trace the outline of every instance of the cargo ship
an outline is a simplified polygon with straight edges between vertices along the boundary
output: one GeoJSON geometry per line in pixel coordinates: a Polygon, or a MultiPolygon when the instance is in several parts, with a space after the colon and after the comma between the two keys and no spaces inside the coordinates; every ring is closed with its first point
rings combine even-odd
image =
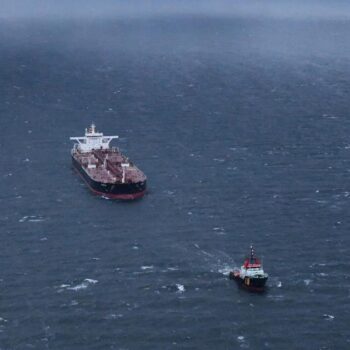
{"type": "Polygon", "coordinates": [[[110,142],[118,138],[118,136],[104,136],[104,134],[96,131],[96,127],[93,123],[89,128],[85,129],[85,136],[79,137],[70,137],[70,140],[76,141],[71,151],[72,160],[73,166],[92,192],[98,195],[113,199],[130,200],[140,198],[145,194],[147,181],[145,174],[115,147],[110,147],[110,142]]]}
{"type": "Polygon", "coordinates": [[[265,289],[265,285],[268,279],[268,274],[264,272],[262,264],[260,259],[258,259],[255,255],[253,246],[251,244],[250,251],[250,255],[245,259],[244,263],[241,268],[230,272],[229,277],[234,280],[242,287],[254,292],[263,292],[265,289]]]}

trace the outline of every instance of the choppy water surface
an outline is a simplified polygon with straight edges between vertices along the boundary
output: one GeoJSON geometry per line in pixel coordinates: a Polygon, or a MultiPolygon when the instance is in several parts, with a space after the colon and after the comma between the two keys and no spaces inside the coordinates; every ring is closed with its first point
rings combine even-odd
{"type": "Polygon", "coordinates": [[[0,349],[350,349],[350,290],[349,272],[350,138],[349,100],[350,66],[349,22],[326,20],[294,20],[199,17],[165,17],[156,19],[61,21],[2,21],[0,35],[1,197],[0,349]],[[120,134],[119,146],[149,175],[149,193],[143,200],[129,203],[111,201],[92,196],[71,169],[69,136],[79,136],[92,120],[106,134],[120,134]],[[263,259],[266,271],[270,274],[269,289],[263,296],[239,291],[226,273],[241,262],[252,241],[263,259]]]}

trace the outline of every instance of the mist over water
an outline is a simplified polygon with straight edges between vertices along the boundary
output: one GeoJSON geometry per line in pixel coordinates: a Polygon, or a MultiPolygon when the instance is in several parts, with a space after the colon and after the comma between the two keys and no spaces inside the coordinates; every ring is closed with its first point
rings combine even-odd
{"type": "Polygon", "coordinates": [[[70,18],[81,19],[94,18],[138,18],[174,15],[191,15],[227,17],[284,18],[304,19],[308,18],[319,19],[349,19],[350,13],[350,3],[345,0],[335,0],[331,2],[324,0],[297,0],[293,1],[285,0],[269,0],[265,1],[257,0],[219,0],[215,1],[205,0],[146,0],[142,1],[134,0],[125,1],[119,0],[106,0],[98,2],[94,0],[77,0],[73,1],[65,0],[58,1],[52,0],[9,0],[0,0],[1,9],[0,18],[7,19],[20,19],[29,18],[33,19],[46,18],[50,19],[59,18],[65,19],[70,18]]]}
{"type": "Polygon", "coordinates": [[[344,1],[279,1],[160,2],[69,1],[0,1],[0,131],[2,192],[0,196],[2,248],[0,252],[0,349],[242,349],[348,349],[350,344],[349,269],[349,154],[350,28],[348,3],[344,1]],[[92,121],[106,134],[119,134],[117,145],[148,175],[149,193],[142,200],[128,203],[112,201],[93,196],[71,169],[69,136],[79,136],[92,121]],[[241,264],[252,241],[270,276],[267,294],[255,295],[240,290],[227,277],[228,271],[241,264]]]}

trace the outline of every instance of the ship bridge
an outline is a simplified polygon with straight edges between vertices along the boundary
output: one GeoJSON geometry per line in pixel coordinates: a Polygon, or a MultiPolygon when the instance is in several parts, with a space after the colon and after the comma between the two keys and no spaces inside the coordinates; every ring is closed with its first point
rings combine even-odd
{"type": "Polygon", "coordinates": [[[86,153],[90,152],[94,150],[108,150],[110,142],[114,139],[118,139],[118,136],[105,136],[101,133],[96,131],[96,127],[93,123],[89,128],[85,129],[85,136],[79,137],[70,137],[70,140],[78,142],[74,146],[73,151],[76,149],[82,153],[86,153]]]}

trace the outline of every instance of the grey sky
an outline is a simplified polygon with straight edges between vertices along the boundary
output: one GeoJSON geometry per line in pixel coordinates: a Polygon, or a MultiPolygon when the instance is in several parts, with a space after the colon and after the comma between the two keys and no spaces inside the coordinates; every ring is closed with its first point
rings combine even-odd
{"type": "Polygon", "coordinates": [[[0,0],[0,18],[5,19],[42,18],[52,19],[57,18],[75,18],[126,17],[130,16],[135,17],[183,14],[193,15],[226,16],[241,16],[287,18],[301,19],[305,18],[326,19],[350,19],[350,1],[338,0],[327,1],[323,0],[212,0],[0,0]]]}

